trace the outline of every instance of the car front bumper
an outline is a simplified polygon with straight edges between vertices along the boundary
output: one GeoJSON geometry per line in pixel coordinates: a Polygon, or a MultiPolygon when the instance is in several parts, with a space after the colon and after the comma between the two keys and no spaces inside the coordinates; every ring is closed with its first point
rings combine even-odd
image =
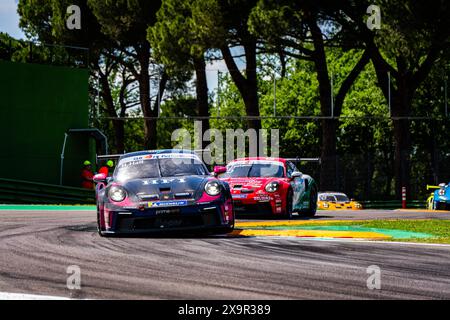
{"type": "Polygon", "coordinates": [[[128,234],[179,231],[214,230],[228,230],[234,227],[234,219],[232,205],[220,201],[210,203],[181,206],[162,207],[154,208],[123,208],[112,205],[106,205],[104,211],[104,218],[105,224],[103,233],[108,234],[128,234]]]}
{"type": "Polygon", "coordinates": [[[279,192],[271,193],[263,192],[265,193],[239,193],[233,192],[232,195],[234,207],[235,211],[237,215],[253,215],[251,214],[259,215],[264,214],[268,215],[272,215],[281,214],[285,205],[281,195],[279,192]]]}

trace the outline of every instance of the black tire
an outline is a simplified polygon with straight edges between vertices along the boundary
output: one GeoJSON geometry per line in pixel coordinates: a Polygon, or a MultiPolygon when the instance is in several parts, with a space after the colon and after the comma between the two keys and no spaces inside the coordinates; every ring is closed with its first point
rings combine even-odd
{"type": "Polygon", "coordinates": [[[289,189],[287,194],[286,197],[286,209],[284,214],[284,218],[289,220],[292,219],[293,215],[293,193],[291,189],[289,189]]]}
{"type": "Polygon", "coordinates": [[[446,211],[450,210],[450,206],[446,203],[439,202],[435,202],[435,210],[446,210],[446,211]]]}
{"type": "Polygon", "coordinates": [[[217,234],[228,234],[234,231],[234,226],[232,227],[226,227],[216,233],[217,234]]]}
{"type": "Polygon", "coordinates": [[[318,194],[316,189],[314,188],[313,187],[310,193],[309,206],[309,208],[304,211],[303,212],[304,216],[308,217],[312,217],[315,216],[317,209],[317,198],[318,194]]]}
{"type": "Polygon", "coordinates": [[[101,229],[100,222],[100,211],[98,205],[97,208],[97,231],[99,235],[99,236],[103,237],[105,236],[102,231],[101,229]]]}

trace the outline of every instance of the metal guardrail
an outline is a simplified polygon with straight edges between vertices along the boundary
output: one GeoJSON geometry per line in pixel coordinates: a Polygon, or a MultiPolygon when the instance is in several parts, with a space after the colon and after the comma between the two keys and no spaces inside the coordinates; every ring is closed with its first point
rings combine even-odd
{"type": "MultiPolygon", "coordinates": [[[[22,204],[26,203],[39,204],[95,204],[95,194],[94,190],[90,190],[79,188],[55,185],[8,179],[0,179],[0,203],[9,204],[22,204]]],[[[364,209],[398,209],[402,207],[402,200],[389,200],[385,201],[360,201],[364,209]]],[[[426,209],[426,200],[411,200],[407,202],[407,208],[417,208],[426,209]]]]}
{"type": "MultiPolygon", "coordinates": [[[[400,200],[389,200],[385,201],[381,200],[382,201],[360,201],[364,209],[398,209],[402,208],[402,201],[400,200]]],[[[426,201],[424,200],[409,200],[411,201],[407,201],[407,208],[416,209],[425,209],[426,207],[426,201]]]]}
{"type": "Polygon", "coordinates": [[[38,183],[26,181],[6,179],[0,179],[0,203],[9,204],[26,204],[30,203],[35,204],[91,204],[95,203],[95,194],[94,190],[90,190],[79,188],[63,186],[38,183]]]}

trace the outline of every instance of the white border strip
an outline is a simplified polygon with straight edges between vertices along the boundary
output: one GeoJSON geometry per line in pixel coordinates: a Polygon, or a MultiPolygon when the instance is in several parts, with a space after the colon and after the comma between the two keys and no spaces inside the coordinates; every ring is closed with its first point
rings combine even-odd
{"type": "Polygon", "coordinates": [[[73,300],[67,297],[58,296],[38,295],[30,294],[18,293],[0,292],[0,300],[73,300]]]}
{"type": "MultiPolygon", "coordinates": [[[[333,238],[325,238],[313,237],[309,238],[303,237],[302,238],[298,240],[315,241],[321,241],[338,242],[357,243],[386,244],[410,246],[428,246],[439,247],[450,248],[450,244],[430,243],[405,242],[395,241],[387,241],[371,240],[359,239],[355,238],[351,239],[333,238]]],[[[266,237],[259,237],[262,238],[268,238],[266,237]]],[[[294,237],[288,237],[292,239],[294,237]]],[[[285,238],[289,238],[287,237],[282,237],[285,238]]]]}

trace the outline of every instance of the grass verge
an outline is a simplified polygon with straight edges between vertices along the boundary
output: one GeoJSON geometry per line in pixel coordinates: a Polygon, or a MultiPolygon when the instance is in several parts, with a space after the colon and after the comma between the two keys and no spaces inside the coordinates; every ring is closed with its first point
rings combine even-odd
{"type": "Polygon", "coordinates": [[[437,243],[450,244],[450,220],[424,219],[425,220],[401,220],[383,220],[351,221],[345,222],[341,221],[337,222],[330,221],[326,223],[322,222],[316,224],[312,222],[307,224],[309,226],[328,226],[326,225],[335,226],[358,226],[370,228],[401,230],[414,232],[431,234],[434,237],[426,238],[420,238],[398,239],[392,238],[384,241],[420,242],[423,243],[437,243]]]}

